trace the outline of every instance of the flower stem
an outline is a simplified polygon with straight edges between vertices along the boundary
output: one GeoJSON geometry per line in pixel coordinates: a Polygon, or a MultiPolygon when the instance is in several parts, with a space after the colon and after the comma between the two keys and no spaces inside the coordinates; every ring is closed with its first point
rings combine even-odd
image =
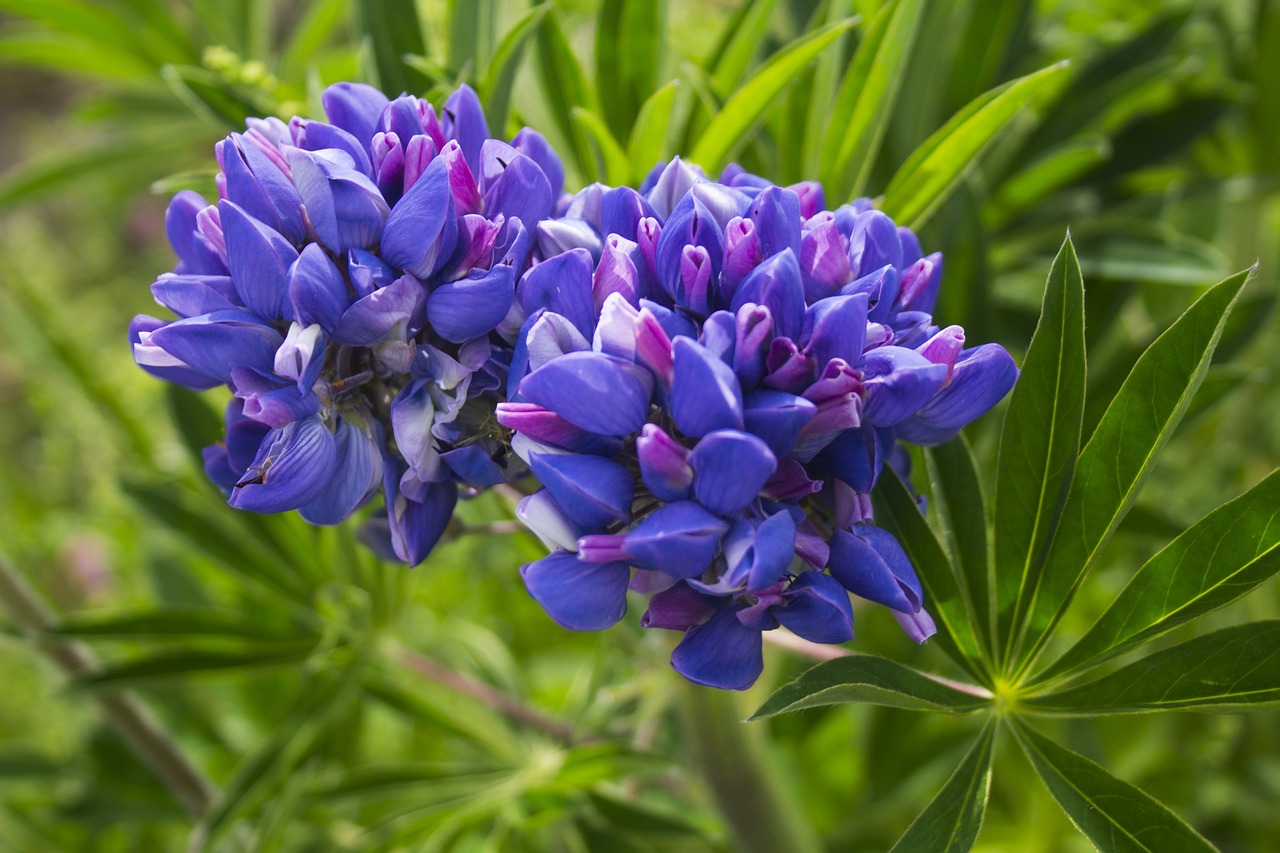
{"type": "Polygon", "coordinates": [[[569,723],[555,718],[492,686],[459,672],[436,660],[397,644],[391,647],[390,653],[393,658],[417,674],[459,694],[472,698],[490,707],[515,722],[541,731],[566,745],[574,745],[590,742],[592,738],[583,736],[569,723]]]}
{"type": "Polygon", "coordinates": [[[740,706],[737,694],[689,684],[684,691],[683,716],[690,751],[728,828],[733,849],[747,853],[810,853],[821,849],[813,829],[802,820],[802,810],[787,801],[774,769],[768,765],[760,727],[748,727],[742,722],[746,714],[740,706]]]}
{"type": "MultiPolygon", "coordinates": [[[[188,759],[172,736],[130,692],[100,693],[95,698],[107,719],[133,750],[151,769],[167,788],[195,818],[200,818],[207,812],[217,795],[216,789],[188,759]]],[[[80,643],[59,641],[51,643],[43,634],[55,625],[54,614],[32,589],[4,555],[0,553],[0,598],[36,648],[40,649],[70,678],[98,670],[98,661],[91,651],[80,643]]]]}

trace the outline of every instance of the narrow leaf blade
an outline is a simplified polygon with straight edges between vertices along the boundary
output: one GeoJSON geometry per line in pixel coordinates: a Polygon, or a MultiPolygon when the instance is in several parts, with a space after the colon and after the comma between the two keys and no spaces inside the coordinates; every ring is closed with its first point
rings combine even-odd
{"type": "Polygon", "coordinates": [[[995,725],[989,721],[960,764],[938,793],[893,847],[889,853],[965,853],[972,849],[982,825],[990,787],[995,725]]]}
{"type": "Polygon", "coordinates": [[[491,132],[504,137],[515,75],[528,40],[537,33],[548,7],[544,4],[530,9],[504,34],[493,54],[479,90],[486,113],[486,120],[491,132]]]}
{"type": "Polygon", "coordinates": [[[1052,795],[1072,822],[1099,850],[1118,853],[1197,853],[1216,850],[1213,846],[1165,806],[1137,788],[1111,775],[1105,768],[1026,727],[1014,726],[1014,731],[1025,754],[1052,795]]]}
{"type": "Polygon", "coordinates": [[[1036,568],[1056,528],[1062,503],[1070,486],[1080,439],[1085,390],[1084,288],[1078,260],[1069,234],[1050,270],[1038,323],[1004,418],[997,469],[994,551],[997,641],[1006,658],[1009,653],[1021,615],[1034,588],[1036,568]]]}
{"type": "Polygon", "coordinates": [[[653,93],[643,104],[632,128],[627,152],[632,171],[631,178],[638,183],[656,163],[667,157],[671,124],[679,81],[671,81],[653,93]]]}
{"type": "Polygon", "coordinates": [[[931,528],[927,524],[907,486],[895,471],[887,467],[872,495],[877,522],[896,536],[916,570],[926,594],[924,607],[936,613],[939,631],[934,639],[948,655],[978,679],[985,680],[989,677],[987,667],[977,642],[968,606],[953,567],[931,528]]]}
{"type": "Polygon", "coordinates": [[[796,41],[773,57],[733,94],[703,132],[689,158],[711,174],[719,172],[732,152],[744,142],[748,130],[773,106],[777,105],[779,94],[811,63],[838,39],[853,24],[846,22],[822,28],[796,41]]]}
{"type": "Polygon", "coordinates": [[[773,693],[751,718],[760,719],[798,710],[843,703],[862,702],[912,710],[955,712],[971,711],[989,704],[989,698],[959,691],[914,669],[888,659],[862,654],[853,654],[820,663],[773,693]]]}
{"type": "Polygon", "coordinates": [[[975,99],[921,145],[900,168],[886,188],[883,209],[895,222],[917,230],[946,199],[981,154],[1036,92],[1065,67],[1065,63],[1059,63],[1005,84],[975,99]]]}
{"type": "Polygon", "coordinates": [[[1221,506],[1192,526],[1143,565],[1091,629],[1065,654],[1036,679],[1042,682],[1107,660],[1244,595],[1280,571],[1280,469],[1241,496],[1221,506]]]}
{"type": "Polygon", "coordinates": [[[1128,714],[1180,710],[1214,711],[1231,713],[1271,709],[1280,704],[1280,619],[1229,627],[1161,651],[1126,666],[1095,681],[1025,701],[1028,710],[1057,714],[1080,715],[1128,714]]]}
{"type": "Polygon", "coordinates": [[[1061,515],[1061,524],[1045,560],[1042,577],[1030,609],[1022,642],[1022,660],[1029,660],[1040,647],[1102,549],[1134,501],[1155,459],[1181,420],[1209,366],[1230,311],[1253,270],[1247,270],[1217,284],[1201,297],[1141,356],[1078,459],[1076,474],[1061,515]]]}
{"type": "Polygon", "coordinates": [[[868,29],[840,86],[823,141],[822,176],[834,199],[844,200],[863,193],[893,112],[897,97],[915,42],[926,0],[898,0],[882,9],[868,29]]]}

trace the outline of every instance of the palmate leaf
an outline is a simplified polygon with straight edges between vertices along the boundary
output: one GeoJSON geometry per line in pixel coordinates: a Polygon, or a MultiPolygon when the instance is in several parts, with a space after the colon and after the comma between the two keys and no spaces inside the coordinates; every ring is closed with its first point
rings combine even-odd
{"type": "Polygon", "coordinates": [[[772,694],[750,719],[760,719],[792,711],[841,703],[862,702],[911,710],[950,712],[954,713],[971,711],[989,705],[990,697],[961,691],[925,674],[892,660],[866,654],[853,654],[824,662],[810,669],[772,694]]]}
{"type": "Polygon", "coordinates": [[[887,466],[872,494],[877,521],[887,530],[895,535],[915,568],[925,592],[925,605],[936,615],[939,629],[932,641],[977,679],[989,683],[991,675],[989,666],[977,641],[970,607],[954,566],[921,513],[911,492],[895,471],[887,466]]]}
{"type": "Polygon", "coordinates": [[[778,103],[778,97],[822,52],[830,47],[854,22],[849,21],[824,27],[794,42],[775,55],[732,95],[702,132],[690,155],[690,160],[701,166],[710,174],[719,172],[736,149],[745,142],[748,130],[778,103]]]}
{"type": "Polygon", "coordinates": [[[1075,826],[1100,850],[1109,853],[1196,853],[1216,850],[1213,846],[1166,807],[1139,789],[1113,776],[1102,766],[1057,744],[1026,726],[1016,723],[1012,728],[1026,756],[1052,795],[1075,826]]]}
{"type": "Polygon", "coordinates": [[[896,103],[899,89],[913,49],[918,28],[927,0],[894,0],[875,17],[858,47],[824,125],[828,129],[822,142],[821,177],[833,200],[844,201],[864,192],[896,103]]]}
{"type": "Polygon", "coordinates": [[[1176,627],[1239,598],[1280,571],[1280,471],[1276,471],[1244,494],[1208,514],[1144,564],[1092,628],[1065,654],[1035,678],[1041,683],[1114,657],[1176,627]]]}
{"type": "Polygon", "coordinates": [[[996,726],[994,721],[988,721],[974,744],[944,786],[893,847],[889,853],[965,853],[971,849],[981,829],[991,782],[993,749],[996,726]]]}
{"type": "Polygon", "coordinates": [[[974,99],[915,150],[890,181],[885,191],[882,209],[898,224],[918,230],[947,198],[987,147],[1040,88],[1053,79],[1067,64],[1059,63],[1002,85],[974,99]]]}
{"type": "Polygon", "coordinates": [[[1078,260],[1069,235],[1050,270],[1039,320],[1006,412],[1001,438],[997,474],[994,538],[996,626],[1002,653],[1008,656],[1021,614],[1025,611],[1034,585],[1037,565],[1056,527],[1061,505],[1069,487],[1079,447],[1085,388],[1084,288],[1078,260]]]}
{"type": "Polygon", "coordinates": [[[1095,681],[1027,700],[1024,705],[1030,711],[1085,716],[1183,710],[1234,712],[1271,709],[1280,704],[1280,619],[1229,627],[1152,654],[1095,681]]]}
{"type": "Polygon", "coordinates": [[[1027,614],[1017,661],[1024,662],[1034,657],[1096,558],[1132,504],[1154,460],[1179,423],[1206,372],[1232,306],[1252,273],[1249,269],[1219,283],[1193,304],[1140,358],[1079,457],[1074,478],[1061,515],[1060,524],[1035,585],[1024,588],[1034,590],[1030,607],[1022,611],[1027,614]]]}

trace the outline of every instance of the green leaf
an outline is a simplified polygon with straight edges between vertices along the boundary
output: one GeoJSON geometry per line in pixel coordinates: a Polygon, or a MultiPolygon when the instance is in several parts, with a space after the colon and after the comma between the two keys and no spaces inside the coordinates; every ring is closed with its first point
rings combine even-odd
{"type": "Polygon", "coordinates": [[[642,104],[657,87],[664,49],[664,24],[667,0],[604,0],[601,6],[596,33],[595,59],[597,83],[604,117],[611,132],[617,139],[625,139],[632,131],[633,123],[642,104]]]}
{"type": "Polygon", "coordinates": [[[777,5],[777,0],[755,0],[742,9],[741,14],[731,21],[710,66],[712,87],[722,96],[727,97],[740,86],[757,52],[765,40],[773,13],[777,5]]]}
{"type": "Polygon", "coordinates": [[[988,146],[1010,122],[1022,107],[1067,65],[1064,61],[997,87],[972,101],[915,150],[891,180],[885,191],[883,210],[900,225],[918,230],[946,199],[988,146]]]}
{"type": "Polygon", "coordinates": [[[1234,275],[1210,289],[1146,350],[1135,366],[1080,455],[1075,476],[1062,513],[1059,529],[1048,552],[1025,627],[1020,660],[1030,661],[1060,617],[1083,578],[1133,502],[1153,462],[1181,420],[1209,366],[1229,313],[1253,269],[1234,275]]]}
{"type": "Polygon", "coordinates": [[[403,57],[407,54],[422,55],[428,53],[415,0],[356,0],[355,7],[358,31],[371,45],[378,86],[388,95],[395,95],[402,91],[411,92],[423,91],[430,85],[426,76],[405,64],[403,57]]]}
{"type": "Polygon", "coordinates": [[[1040,562],[1058,524],[1061,507],[1071,483],[1079,445],[1085,397],[1084,292],[1078,260],[1069,234],[1049,273],[1039,320],[1004,418],[997,469],[994,551],[997,642],[1005,658],[1010,654],[1019,622],[1034,589],[1040,562]]]}
{"type": "Polygon", "coordinates": [[[678,813],[656,808],[638,799],[622,797],[600,787],[587,793],[592,805],[602,818],[620,829],[635,831],[651,838],[655,835],[702,835],[701,829],[678,813]]]}
{"type": "Polygon", "coordinates": [[[836,704],[861,702],[913,710],[965,713],[988,705],[991,698],[957,690],[932,677],[892,660],[865,654],[852,654],[818,664],[773,693],[750,719],[760,719],[791,711],[836,704]]]}
{"type": "Polygon", "coordinates": [[[896,0],[879,12],[860,43],[841,85],[826,126],[820,175],[833,200],[842,201],[864,193],[895,106],[927,0],[896,0]]]}
{"type": "Polygon", "coordinates": [[[690,156],[690,160],[700,165],[709,173],[717,173],[726,163],[731,153],[747,141],[747,131],[773,107],[777,106],[781,92],[844,33],[853,25],[851,21],[822,28],[794,42],[774,56],[731,96],[702,133],[690,156]]]}
{"type": "Polygon", "coordinates": [[[1025,708],[1037,712],[1087,716],[1184,710],[1211,711],[1232,713],[1271,709],[1280,704],[1280,619],[1229,627],[1152,654],[1095,681],[1023,701],[1025,708]]]}
{"type": "Polygon", "coordinates": [[[165,398],[170,415],[177,427],[183,443],[198,470],[203,468],[203,449],[224,439],[224,428],[222,419],[202,396],[175,384],[165,384],[165,398]]]}
{"type": "Polygon", "coordinates": [[[1099,850],[1114,853],[1190,853],[1194,851],[1215,851],[1214,847],[1166,807],[1139,789],[1111,775],[1106,769],[1092,761],[1055,743],[1027,727],[1015,725],[1013,730],[1028,759],[1052,795],[1072,822],[1099,850]]]}
{"type": "Polygon", "coordinates": [[[343,717],[359,687],[361,677],[370,662],[367,650],[333,672],[332,665],[310,676],[289,715],[260,748],[239,765],[213,809],[193,831],[190,849],[210,849],[217,838],[233,820],[260,803],[290,772],[313,753],[325,733],[343,717]]]}
{"type": "Polygon", "coordinates": [[[630,179],[638,184],[654,165],[668,156],[671,123],[679,82],[673,80],[657,90],[644,102],[633,125],[627,151],[632,170],[630,179]]]}
{"type": "Polygon", "coordinates": [[[992,584],[988,542],[989,527],[982,487],[968,443],[961,436],[938,446],[926,449],[924,454],[932,490],[930,508],[942,531],[943,540],[959,573],[966,599],[971,605],[979,645],[989,649],[992,641],[992,584]]]}
{"type": "Polygon", "coordinates": [[[1048,152],[999,184],[990,205],[995,209],[994,220],[997,225],[1004,225],[1020,213],[1032,208],[1041,201],[1088,172],[1110,156],[1111,148],[1107,138],[1098,136],[1077,137],[1048,152]]]}
{"type": "Polygon", "coordinates": [[[280,63],[283,78],[301,78],[308,64],[315,61],[316,56],[334,36],[335,32],[343,25],[348,7],[348,0],[316,0],[307,6],[296,23],[289,27],[287,41],[281,56],[280,63]]]}
{"type": "Polygon", "coordinates": [[[538,31],[549,6],[543,3],[527,11],[505,34],[495,50],[479,89],[490,132],[504,138],[515,76],[526,44],[538,31]]]}
{"type": "Polygon", "coordinates": [[[592,110],[596,106],[589,82],[570,45],[554,9],[550,9],[542,21],[539,37],[536,41],[541,90],[549,105],[552,119],[570,146],[570,153],[580,175],[586,174],[588,153],[584,150],[572,120],[572,109],[576,107],[592,110]]]}
{"type": "Polygon", "coordinates": [[[588,110],[578,107],[573,107],[571,114],[575,130],[586,137],[594,149],[600,156],[604,171],[602,180],[613,186],[625,184],[630,174],[630,163],[626,153],[600,118],[588,110]]]}
{"type": "Polygon", "coordinates": [[[161,653],[105,666],[76,678],[74,683],[77,687],[98,690],[116,690],[160,683],[170,683],[196,677],[241,672],[247,670],[294,666],[308,658],[316,646],[313,640],[273,644],[232,651],[219,651],[195,649],[161,653]]]}
{"type": "Polygon", "coordinates": [[[995,723],[989,720],[960,764],[939,792],[914,821],[889,853],[964,853],[972,849],[982,825],[991,782],[995,723]]]}
{"type": "Polygon", "coordinates": [[[1175,539],[1140,568],[1104,614],[1074,646],[1036,678],[1039,683],[1113,657],[1242,596],[1280,571],[1280,471],[1276,471],[1244,494],[1214,510],[1175,539]]]}
{"type": "Polygon", "coordinates": [[[448,0],[449,35],[447,49],[449,69],[456,75],[470,68],[473,77],[479,68],[488,64],[493,43],[496,22],[498,15],[497,0],[448,0]]]}
{"type": "Polygon", "coordinates": [[[264,621],[260,618],[248,619],[235,611],[185,607],[168,607],[161,609],[146,609],[122,612],[101,613],[87,612],[66,616],[47,632],[64,637],[129,639],[163,637],[207,637],[249,640],[298,640],[297,634],[285,626],[264,621]]]}
{"type": "Polygon", "coordinates": [[[924,608],[936,615],[939,629],[934,639],[946,653],[978,679],[986,682],[990,676],[988,667],[977,643],[971,609],[965,598],[954,567],[921,513],[912,494],[897,472],[886,466],[872,495],[877,520],[883,528],[895,535],[916,570],[925,592],[924,608]]]}

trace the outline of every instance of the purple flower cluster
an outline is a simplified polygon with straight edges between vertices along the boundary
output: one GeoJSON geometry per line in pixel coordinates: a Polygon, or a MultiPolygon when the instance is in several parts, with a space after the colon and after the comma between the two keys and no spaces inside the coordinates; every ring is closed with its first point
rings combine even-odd
{"type": "Polygon", "coordinates": [[[526,128],[508,144],[490,137],[477,95],[464,85],[448,99],[440,116],[427,101],[409,95],[390,100],[369,86],[343,83],[327,88],[322,99],[329,121],[251,119],[245,134],[233,134],[217,146],[219,199],[213,205],[192,191],[176,195],[165,218],[168,237],[181,262],[151,286],[155,299],[178,316],[173,322],[139,315],[129,329],[137,364],[160,378],[197,390],[226,384],[234,394],[226,409],[226,440],[205,450],[205,468],[236,508],[269,513],[296,509],[312,524],[336,524],[383,490],[387,511],[370,525],[379,548],[411,564],[421,563],[444,531],[458,497],[458,483],[475,490],[504,481],[505,440],[491,418],[523,318],[512,310],[516,283],[532,264],[558,249],[537,227],[551,216],[562,192],[563,166],[541,135],[526,128]]]}
{"type": "Polygon", "coordinates": [[[523,501],[518,514],[554,551],[521,569],[528,589],[556,621],[571,629],[603,629],[623,617],[628,589],[651,595],[642,625],[684,631],[671,664],[695,683],[744,690],[762,670],[762,632],[784,626],[809,641],[841,644],[854,636],[849,593],[888,606],[911,638],[921,642],[935,631],[911,564],[893,535],[873,525],[870,493],[899,439],[924,445],[945,441],[1004,397],[1018,372],[1008,352],[994,343],[967,349],[960,327],[937,328],[931,316],[941,274],[940,255],[923,256],[915,235],[863,201],[826,212],[817,184],[779,187],[732,167],[715,183],[678,159],[656,170],[639,190],[593,186],[574,197],[556,226],[565,252],[530,269],[517,288],[525,318],[496,419],[514,431],[512,446],[544,487],[523,501]]]}
{"type": "Polygon", "coordinates": [[[129,330],[135,359],[148,373],[193,389],[229,387],[225,440],[205,450],[205,468],[236,508],[259,512],[297,511],[314,524],[337,524],[382,492],[386,506],[367,514],[366,539],[380,551],[417,565],[441,538],[460,495],[533,476],[542,488],[522,500],[516,512],[552,551],[521,569],[528,590],[559,624],[575,630],[602,629],[624,616],[628,589],[651,596],[642,624],[685,632],[671,658],[676,670],[698,683],[743,690],[762,668],[762,632],[782,626],[813,642],[842,643],[854,636],[849,593],[886,605],[917,642],[934,633],[917,577],[899,542],[873,523],[870,495],[885,464],[905,465],[898,443],[939,444],[994,405],[1015,383],[1017,366],[998,344],[966,348],[962,329],[933,324],[942,258],[923,254],[915,235],[862,200],[828,212],[816,183],[779,187],[732,166],[715,182],[679,159],[657,167],[639,189],[598,185],[565,195],[562,162],[538,133],[525,128],[509,143],[490,138],[480,103],[464,85],[440,112],[412,95],[390,100],[366,85],[336,84],[322,96],[329,121],[256,119],[218,145],[218,201],[180,192],[169,208],[165,227],[181,263],[153,284],[152,295],[178,319],[135,318],[129,330]]]}

